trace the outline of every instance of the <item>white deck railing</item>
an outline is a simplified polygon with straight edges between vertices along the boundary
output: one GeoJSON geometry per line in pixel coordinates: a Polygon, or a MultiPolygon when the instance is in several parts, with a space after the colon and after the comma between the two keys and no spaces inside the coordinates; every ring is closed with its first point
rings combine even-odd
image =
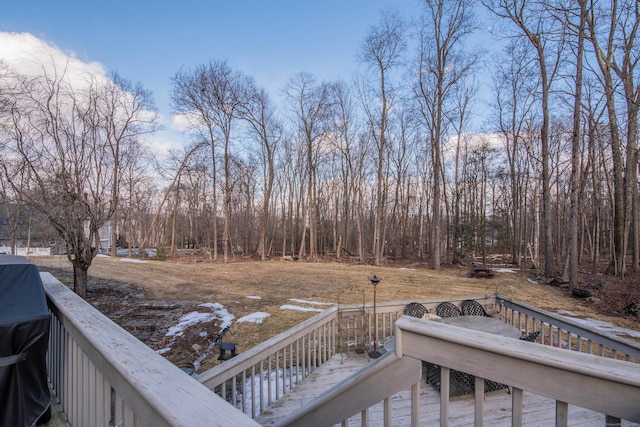
{"type": "Polygon", "coordinates": [[[556,400],[556,426],[568,425],[568,404],[575,405],[634,422],[640,422],[640,371],[634,363],[577,352],[570,352],[549,346],[544,346],[425,320],[405,317],[396,322],[395,354],[390,354],[354,375],[294,413],[279,421],[276,425],[292,427],[321,425],[332,425],[342,422],[345,426],[351,416],[361,414],[361,425],[367,425],[367,410],[373,405],[383,401],[385,425],[391,425],[392,396],[400,390],[411,390],[411,426],[417,427],[420,413],[419,401],[420,361],[427,360],[442,367],[442,385],[440,409],[440,426],[447,426],[449,417],[448,379],[451,368],[476,376],[475,397],[475,425],[482,425],[484,396],[483,377],[512,387],[512,426],[523,425],[523,390],[556,400]],[[391,366],[391,372],[403,372],[390,387],[371,387],[381,379],[389,382],[392,377],[386,374],[391,366]],[[465,357],[451,357],[462,353],[465,357]]]}
{"type": "Polygon", "coordinates": [[[337,308],[333,307],[289,330],[270,339],[207,371],[196,377],[200,382],[229,402],[235,402],[235,406],[246,414],[254,418],[268,406],[272,404],[302,381],[316,369],[332,357],[336,351],[336,330],[337,308]]]}
{"type": "MultiPolygon", "coordinates": [[[[416,360],[442,361],[442,376],[448,375],[448,369],[456,369],[513,386],[517,390],[538,391],[536,387],[525,383],[501,380],[503,373],[478,371],[472,366],[459,366],[454,354],[460,351],[484,351],[483,356],[496,358],[500,353],[491,349],[473,349],[470,343],[459,343],[451,336],[436,338],[457,348],[434,342],[438,328],[451,328],[446,325],[438,325],[416,334],[409,326],[415,320],[402,318],[402,311],[408,301],[377,304],[375,319],[372,304],[334,307],[198,376],[197,382],[112,322],[46,272],[42,276],[48,298],[52,321],[48,364],[51,384],[72,426],[128,426],[197,425],[214,422],[229,425],[255,425],[245,414],[253,418],[293,388],[312,372],[336,354],[356,349],[371,350],[374,342],[381,347],[389,338],[396,338],[399,356],[407,355],[416,360]],[[209,391],[214,390],[222,399],[209,391]]],[[[548,354],[573,363],[581,357],[587,357],[591,367],[599,359],[607,372],[608,363],[631,363],[639,358],[640,348],[637,344],[589,330],[566,318],[494,295],[487,297],[473,297],[492,311],[501,313],[501,318],[524,331],[542,329],[549,343],[566,342],[568,347],[581,352],[568,352],[559,348],[536,346],[536,353],[546,355],[539,360],[524,359],[511,352],[512,375],[532,363],[543,366],[548,354]],[[613,356],[624,361],[603,358],[598,355],[613,356]]],[[[364,375],[370,382],[405,386],[417,392],[414,363],[400,356],[398,360],[385,359],[386,370],[376,362],[377,370],[364,375]],[[409,377],[390,375],[401,371],[409,377]]],[[[574,366],[567,374],[576,381],[575,390],[581,390],[589,375],[574,366]]],[[[378,390],[357,379],[344,384],[338,393],[342,399],[348,388],[378,390]]],[[[316,403],[318,410],[341,413],[328,396],[324,404],[316,403]]],[[[390,407],[391,401],[376,394],[365,394],[367,399],[382,400],[390,407]]],[[[441,300],[421,300],[432,312],[441,300]]],[[[608,406],[602,412],[615,416],[623,412],[608,406]]],[[[563,389],[557,399],[562,402],[571,392],[563,389]]],[[[618,386],[616,381],[606,377],[605,386],[618,386]]],[[[510,340],[510,347],[518,349],[522,343],[510,340]]],[[[349,401],[363,403],[350,396],[349,401]]],[[[493,342],[498,343],[502,338],[496,337],[493,342]]]]}
{"type": "Polygon", "coordinates": [[[498,294],[496,301],[500,318],[526,333],[537,331],[542,332],[538,340],[542,344],[583,352],[630,361],[640,362],[640,345],[631,341],[598,331],[590,328],[586,328],[576,320],[541,310],[526,304],[508,299],[498,294]]]}
{"type": "Polygon", "coordinates": [[[202,385],[124,330],[79,297],[48,273],[41,273],[51,314],[49,349],[47,357],[50,382],[71,426],[114,427],[200,426],[209,425],[232,426],[258,426],[255,422],[228,404],[202,385]]]}
{"type": "MultiPolygon", "coordinates": [[[[371,351],[374,342],[380,347],[395,337],[396,323],[402,316],[403,309],[410,301],[377,303],[375,319],[372,304],[332,307],[295,327],[197,376],[198,380],[249,416],[254,418],[269,406],[294,388],[316,368],[320,366],[336,353],[346,353],[356,350],[371,351]]],[[[512,324],[524,333],[535,329],[535,319],[544,321],[543,330],[547,331],[568,331],[579,339],[580,344],[568,347],[585,352],[598,348],[605,354],[613,353],[622,358],[635,361],[640,352],[640,346],[630,341],[588,330],[567,318],[506,299],[499,295],[447,298],[458,306],[463,299],[473,299],[479,302],[491,313],[512,324]]],[[[433,300],[417,300],[434,314],[436,307],[443,299],[433,300]]],[[[554,341],[541,339],[540,342],[553,345],[554,341]]],[[[567,332],[559,334],[566,339],[567,332]]]]}

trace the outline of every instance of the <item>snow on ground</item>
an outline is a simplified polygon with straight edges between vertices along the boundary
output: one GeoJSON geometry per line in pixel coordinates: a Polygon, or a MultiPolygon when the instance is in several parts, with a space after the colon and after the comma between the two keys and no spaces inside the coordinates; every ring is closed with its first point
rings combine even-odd
{"type": "MultiPolygon", "coordinates": [[[[287,304],[280,306],[280,310],[292,310],[306,312],[321,312],[325,310],[321,308],[311,307],[305,307],[297,305],[287,304]]],[[[301,299],[290,299],[288,300],[298,304],[318,305],[323,306],[331,306],[335,305],[334,303],[320,302],[316,301],[312,301],[301,299]]]]}
{"type": "Polygon", "coordinates": [[[138,259],[126,258],[121,258],[120,260],[121,262],[138,263],[145,263],[148,261],[138,259]]]}
{"type": "Polygon", "coordinates": [[[263,298],[259,296],[253,296],[249,295],[251,296],[246,296],[246,298],[251,299],[257,300],[261,300],[263,298]]]}
{"type": "Polygon", "coordinates": [[[594,319],[588,318],[584,319],[574,318],[572,320],[581,324],[585,327],[588,328],[594,329],[598,331],[615,335],[625,335],[636,338],[640,338],[640,331],[636,330],[632,330],[625,328],[619,327],[606,322],[594,319]]]}
{"type": "Polygon", "coordinates": [[[204,303],[199,306],[210,308],[216,317],[222,321],[221,330],[231,325],[231,323],[235,317],[233,314],[229,313],[225,307],[221,304],[217,303],[204,303]]]}
{"type": "Polygon", "coordinates": [[[528,277],[527,282],[534,284],[536,284],[536,285],[540,283],[532,279],[530,279],[528,277]]]}
{"type": "Polygon", "coordinates": [[[296,299],[292,298],[288,300],[291,301],[295,303],[303,304],[316,305],[327,305],[331,306],[336,304],[333,303],[322,302],[303,300],[305,299],[296,299]]]}
{"type": "Polygon", "coordinates": [[[321,312],[325,309],[309,307],[305,307],[294,305],[285,304],[285,305],[280,306],[280,310],[290,310],[306,312],[321,312]]]}
{"type": "Polygon", "coordinates": [[[503,273],[516,273],[515,270],[514,270],[510,268],[499,268],[494,270],[496,271],[494,272],[503,273]]]}
{"type": "Polygon", "coordinates": [[[237,320],[237,323],[249,322],[256,323],[260,324],[265,319],[270,316],[270,314],[265,312],[255,312],[248,315],[242,317],[237,320]]]}
{"type": "Polygon", "coordinates": [[[564,316],[575,317],[577,316],[577,314],[573,312],[566,310],[558,310],[557,313],[564,316]]]}
{"type": "Polygon", "coordinates": [[[177,325],[170,328],[165,336],[180,336],[186,328],[193,326],[199,323],[208,322],[217,319],[222,321],[221,329],[224,329],[225,327],[230,325],[235,316],[229,313],[224,306],[218,303],[205,303],[199,305],[202,307],[208,308],[212,311],[208,313],[193,311],[182,316],[179,320],[177,325]]]}
{"type": "MultiPolygon", "coordinates": [[[[182,336],[185,329],[204,322],[208,322],[216,319],[222,322],[220,329],[222,330],[228,326],[230,326],[235,316],[227,311],[227,310],[222,304],[216,303],[203,303],[198,306],[210,309],[210,312],[203,312],[193,311],[185,314],[178,319],[178,324],[169,328],[166,334],[167,337],[173,337],[182,336]]],[[[174,341],[172,340],[167,347],[157,350],[157,354],[163,354],[171,350],[171,346],[174,341]]],[[[199,336],[203,336],[201,332],[199,336]]]]}

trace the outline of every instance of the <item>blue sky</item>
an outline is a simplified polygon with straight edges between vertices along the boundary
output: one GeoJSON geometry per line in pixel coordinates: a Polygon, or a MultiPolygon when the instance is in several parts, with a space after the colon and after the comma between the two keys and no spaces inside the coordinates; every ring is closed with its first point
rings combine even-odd
{"type": "Polygon", "coordinates": [[[309,71],[320,80],[349,79],[357,66],[355,55],[369,28],[378,22],[381,10],[393,7],[406,17],[417,16],[420,5],[417,0],[396,1],[392,0],[270,1],[246,0],[224,1],[121,1],[97,2],[77,1],[13,0],[5,3],[0,14],[0,32],[27,32],[51,43],[66,52],[73,52],[80,60],[101,62],[109,71],[117,71],[124,77],[151,89],[161,110],[167,111],[169,107],[170,79],[182,66],[189,68],[213,60],[226,60],[232,68],[252,76],[275,96],[289,78],[299,71],[309,71]]]}
{"type": "MultiPolygon", "coordinates": [[[[171,132],[171,111],[170,106],[171,78],[182,67],[190,69],[213,60],[225,60],[232,69],[250,75],[279,102],[281,89],[294,74],[303,71],[312,73],[319,81],[341,79],[349,81],[359,66],[356,56],[359,47],[373,25],[378,24],[382,10],[395,9],[407,20],[418,17],[422,7],[421,0],[297,0],[273,1],[261,0],[198,0],[181,2],[169,1],[114,0],[107,2],[93,2],[73,0],[7,0],[0,11],[0,33],[28,33],[87,63],[100,63],[108,72],[115,71],[132,82],[139,82],[152,91],[166,130],[154,136],[154,143],[165,148],[181,145],[177,140],[183,138],[176,132],[171,132]]],[[[480,24],[481,31],[471,40],[473,44],[489,39],[488,31],[480,24]]]]}

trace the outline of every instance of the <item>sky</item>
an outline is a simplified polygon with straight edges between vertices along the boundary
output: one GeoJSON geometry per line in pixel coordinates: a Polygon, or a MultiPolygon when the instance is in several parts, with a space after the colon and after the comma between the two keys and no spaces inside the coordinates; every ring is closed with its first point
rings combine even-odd
{"type": "Polygon", "coordinates": [[[138,82],[152,91],[164,126],[171,128],[170,110],[171,78],[183,67],[188,70],[215,60],[226,61],[231,68],[251,76],[276,99],[289,78],[301,71],[312,73],[318,81],[342,79],[348,81],[359,66],[356,56],[358,49],[371,27],[379,22],[381,11],[393,8],[406,18],[418,17],[421,6],[419,0],[271,0],[236,0],[232,1],[194,0],[186,2],[134,0],[105,2],[32,0],[9,0],[4,3],[0,15],[0,33],[28,33],[85,63],[103,67],[106,72],[116,72],[129,81],[138,82]]]}

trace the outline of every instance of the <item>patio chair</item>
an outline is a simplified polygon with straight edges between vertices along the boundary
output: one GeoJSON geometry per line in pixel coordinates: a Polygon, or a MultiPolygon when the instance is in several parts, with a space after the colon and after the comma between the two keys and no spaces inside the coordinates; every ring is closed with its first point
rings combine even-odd
{"type": "Polygon", "coordinates": [[[461,312],[459,308],[453,304],[449,302],[441,302],[436,308],[436,313],[438,316],[443,318],[448,317],[453,317],[460,316],[461,312]]]}
{"type": "Polygon", "coordinates": [[[411,302],[404,307],[403,314],[413,317],[421,318],[428,313],[428,309],[421,304],[417,302],[411,302]]]}
{"type": "MultiPolygon", "coordinates": [[[[449,395],[451,397],[469,394],[473,394],[475,390],[475,377],[470,374],[452,369],[450,372],[449,395]]],[[[426,379],[427,383],[431,384],[433,388],[440,392],[442,387],[441,376],[441,367],[435,364],[426,362],[426,379]]],[[[484,392],[490,392],[505,389],[509,392],[507,385],[501,384],[494,381],[485,380],[484,385],[484,392]]]]}
{"type": "Polygon", "coordinates": [[[535,331],[527,334],[523,337],[520,338],[520,340],[531,342],[536,342],[537,339],[541,332],[542,331],[535,331]]]}
{"type": "Polygon", "coordinates": [[[491,317],[480,303],[474,300],[465,300],[461,302],[461,309],[462,315],[467,315],[480,316],[491,317]]]}

